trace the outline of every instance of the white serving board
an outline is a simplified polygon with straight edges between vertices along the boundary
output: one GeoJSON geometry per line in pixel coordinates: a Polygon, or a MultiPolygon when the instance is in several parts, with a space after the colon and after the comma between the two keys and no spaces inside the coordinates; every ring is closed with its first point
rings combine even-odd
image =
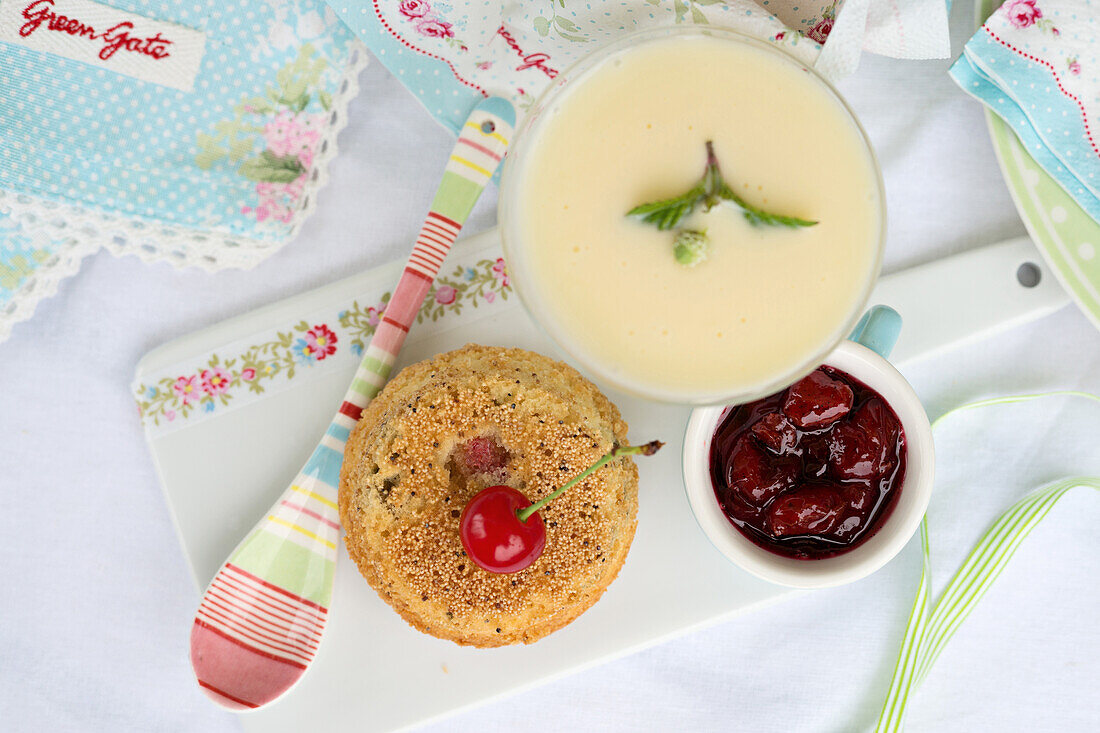
{"type": "MultiPolygon", "coordinates": [[[[414,631],[373,593],[342,548],[329,626],[312,669],[292,692],[271,706],[242,716],[245,731],[300,731],[304,723],[318,730],[387,731],[416,725],[642,648],[781,599],[791,591],[760,581],[733,566],[707,542],[690,512],[681,477],[680,456],[689,409],[652,403],[608,390],[629,423],[632,440],[660,438],[669,445],[641,467],[639,522],[636,537],[622,572],[601,600],[570,626],[531,646],[483,650],[464,648],[414,631]]],[[[148,430],[149,445],[198,589],[203,589],[239,540],[274,501],[312,451],[353,374],[357,360],[349,358],[314,378],[295,379],[257,399],[172,430],[148,430]]],[[[906,320],[895,361],[903,361],[1052,312],[1070,301],[1043,266],[1040,285],[1027,289],[1017,284],[1016,269],[1024,261],[1041,262],[1027,239],[992,246],[882,278],[870,302],[893,305],[906,320]]],[[[395,281],[401,263],[391,264],[294,297],[178,339],[147,354],[138,366],[135,383],[259,332],[296,322],[306,314],[334,311],[359,296],[375,297],[379,281],[395,281]]],[[[398,366],[471,342],[526,348],[565,358],[526,314],[517,297],[508,300],[411,332],[398,366]]],[[[459,242],[449,260],[497,255],[500,246],[495,230],[459,242]]]]}

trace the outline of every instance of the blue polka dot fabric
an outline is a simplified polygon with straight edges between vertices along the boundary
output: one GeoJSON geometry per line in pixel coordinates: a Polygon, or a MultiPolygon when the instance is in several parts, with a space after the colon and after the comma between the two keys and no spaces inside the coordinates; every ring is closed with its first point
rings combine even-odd
{"type": "Polygon", "coordinates": [[[272,242],[284,239],[293,231],[332,118],[333,104],[352,62],[354,38],[321,0],[208,0],[184,3],[149,0],[111,0],[112,7],[146,17],[170,22],[206,33],[205,50],[192,91],[184,92],[11,43],[0,42],[0,188],[37,199],[89,208],[110,214],[205,233],[215,233],[272,242]]]}
{"type": "MultiPolygon", "coordinates": [[[[365,48],[322,0],[105,0],[100,11],[70,0],[0,0],[0,43],[0,341],[16,321],[29,317],[37,301],[53,293],[60,279],[76,271],[81,257],[101,248],[210,269],[253,266],[291,238],[310,211],[316,188],[320,185],[360,69],[366,62],[365,48]],[[201,58],[190,91],[141,79],[23,43],[15,36],[27,16],[44,9],[55,15],[41,21],[34,33],[66,36],[64,13],[127,13],[206,34],[201,58]]],[[[79,43],[83,37],[70,31],[62,42],[79,43]]]]}
{"type": "Polygon", "coordinates": [[[1100,4],[1091,0],[1008,0],[971,39],[950,72],[961,88],[987,105],[1014,130],[1027,151],[1095,221],[1100,221],[1100,36],[1100,4]]]}
{"type": "MultiPolygon", "coordinates": [[[[630,32],[652,27],[684,24],[729,27],[777,43],[805,62],[811,63],[821,48],[816,41],[794,32],[752,0],[715,0],[691,3],[632,0],[605,0],[589,2],[514,3],[497,0],[326,0],[353,33],[363,40],[375,55],[424,105],[441,124],[456,133],[471,109],[486,94],[510,98],[522,115],[558,74],[591,51],[630,32]]],[[[837,0],[815,0],[800,10],[801,3],[782,0],[792,22],[826,33],[836,16],[837,0]]]]}
{"type": "Polygon", "coordinates": [[[438,122],[456,135],[472,109],[483,97],[479,91],[460,82],[444,61],[418,52],[406,46],[383,26],[371,3],[360,0],[331,0],[329,4],[350,29],[368,46],[377,59],[411,91],[438,122]]]}

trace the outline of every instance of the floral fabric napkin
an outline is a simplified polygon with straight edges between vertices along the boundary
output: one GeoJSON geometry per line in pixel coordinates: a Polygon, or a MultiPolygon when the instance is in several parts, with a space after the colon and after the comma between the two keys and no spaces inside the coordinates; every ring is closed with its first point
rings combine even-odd
{"type": "Polygon", "coordinates": [[[779,44],[805,63],[812,64],[827,77],[836,79],[856,69],[862,48],[901,58],[943,58],[949,55],[946,0],[763,0],[555,0],[546,4],[512,0],[327,0],[356,35],[363,39],[379,59],[412,90],[438,120],[455,131],[476,99],[489,94],[511,97],[523,111],[556,74],[598,46],[634,30],[664,25],[692,24],[730,27],[779,44]]]}
{"type": "Polygon", "coordinates": [[[1013,128],[1028,152],[1092,218],[1100,222],[1100,0],[1006,0],[966,45],[963,54],[950,70],[959,86],[988,106],[1013,128]]]}
{"type": "Polygon", "coordinates": [[[356,87],[356,77],[368,58],[362,46],[321,0],[202,0],[184,3],[147,0],[0,0],[0,340],[91,253],[102,249],[211,270],[255,265],[291,239],[312,207],[356,87]]]}

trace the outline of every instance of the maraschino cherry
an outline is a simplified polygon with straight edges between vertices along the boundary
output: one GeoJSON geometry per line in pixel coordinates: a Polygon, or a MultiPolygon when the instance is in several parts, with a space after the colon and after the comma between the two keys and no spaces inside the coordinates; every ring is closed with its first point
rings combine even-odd
{"type": "Polygon", "coordinates": [[[533,504],[519,491],[509,486],[496,485],[485,488],[473,497],[463,510],[459,524],[460,539],[467,554],[473,562],[486,571],[500,574],[517,572],[533,564],[543,552],[546,542],[545,526],[539,510],[570,488],[621,456],[634,454],[653,455],[663,444],[657,440],[640,446],[617,445],[587,469],[541,500],[533,504]]]}
{"type": "Polygon", "coordinates": [[[460,537],[464,548],[472,561],[485,570],[495,573],[512,573],[529,566],[541,555],[546,543],[545,527],[541,516],[537,513],[525,522],[518,519],[517,512],[530,506],[530,502],[520,491],[505,485],[495,485],[482,490],[472,498],[463,511],[459,526],[460,537]]]}

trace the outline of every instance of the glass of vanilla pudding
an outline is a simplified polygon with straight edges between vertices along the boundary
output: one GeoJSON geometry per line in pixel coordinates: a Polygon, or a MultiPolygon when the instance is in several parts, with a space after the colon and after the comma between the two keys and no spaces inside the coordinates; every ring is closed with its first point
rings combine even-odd
{"type": "Polygon", "coordinates": [[[733,31],[689,26],[635,33],[601,49],[564,71],[531,109],[505,163],[499,208],[505,258],[521,298],[534,319],[589,373],[610,386],[650,399],[687,404],[741,403],[776,392],[816,368],[858,321],[877,276],[885,237],[884,195],[880,172],[866,136],[847,104],[825,80],[777,47],[733,31]]]}

